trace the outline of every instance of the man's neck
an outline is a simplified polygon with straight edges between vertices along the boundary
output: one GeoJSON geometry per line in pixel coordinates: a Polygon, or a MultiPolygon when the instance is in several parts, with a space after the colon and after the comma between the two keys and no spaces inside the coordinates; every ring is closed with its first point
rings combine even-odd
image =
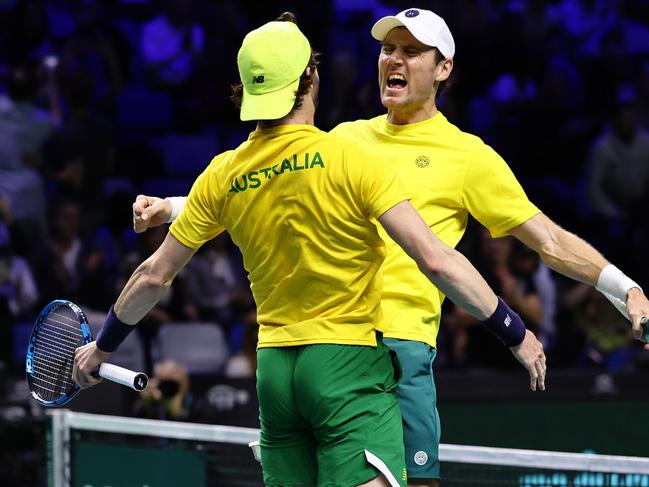
{"type": "Polygon", "coordinates": [[[435,116],[438,112],[437,107],[433,104],[431,108],[422,107],[413,112],[405,111],[400,111],[388,109],[387,118],[388,122],[394,125],[404,125],[413,124],[427,120],[435,116]]]}
{"type": "Polygon", "coordinates": [[[256,130],[286,125],[315,125],[314,123],[315,109],[312,102],[305,97],[303,104],[299,109],[291,111],[290,113],[281,119],[264,121],[259,121],[258,120],[256,130]]]}

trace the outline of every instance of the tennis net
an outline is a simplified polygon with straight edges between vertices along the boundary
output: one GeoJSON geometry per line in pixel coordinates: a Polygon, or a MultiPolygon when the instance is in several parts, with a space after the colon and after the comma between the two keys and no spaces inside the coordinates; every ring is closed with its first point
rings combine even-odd
{"type": "MultiPolygon", "coordinates": [[[[263,486],[260,466],[254,459],[248,444],[258,439],[258,429],[115,417],[72,412],[64,410],[48,411],[47,445],[48,471],[48,487],[90,487],[107,486],[164,487],[168,486],[251,487],[263,486]]],[[[537,451],[442,444],[440,448],[444,486],[489,487],[649,487],[649,458],[537,451]]]]}

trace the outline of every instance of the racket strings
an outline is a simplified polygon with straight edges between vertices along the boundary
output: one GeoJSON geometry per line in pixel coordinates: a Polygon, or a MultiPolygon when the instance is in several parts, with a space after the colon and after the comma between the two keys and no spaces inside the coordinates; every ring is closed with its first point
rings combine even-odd
{"type": "Polygon", "coordinates": [[[74,384],[72,380],[72,373],[75,349],[83,344],[84,336],[80,327],[80,320],[75,311],[67,306],[60,306],[49,313],[43,320],[36,336],[34,351],[34,368],[33,383],[34,391],[43,399],[47,401],[54,401],[71,390],[74,384]]]}

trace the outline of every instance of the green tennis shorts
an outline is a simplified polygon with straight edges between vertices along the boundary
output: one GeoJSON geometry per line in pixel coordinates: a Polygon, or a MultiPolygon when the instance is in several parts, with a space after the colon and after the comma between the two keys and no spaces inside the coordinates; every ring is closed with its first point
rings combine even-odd
{"type": "Polygon", "coordinates": [[[397,356],[402,369],[402,375],[397,390],[403,421],[404,444],[405,448],[407,475],[409,479],[440,479],[439,447],[441,430],[439,415],[436,406],[436,388],[434,380],[432,366],[436,355],[436,350],[425,343],[414,341],[384,338],[384,342],[397,356]]]}
{"type": "Polygon", "coordinates": [[[258,349],[257,392],[259,401],[261,433],[260,442],[264,483],[271,487],[317,486],[322,487],[352,487],[368,481],[383,473],[394,487],[406,485],[406,481],[401,416],[395,392],[398,379],[398,366],[388,348],[379,341],[378,347],[324,344],[258,349]]]}

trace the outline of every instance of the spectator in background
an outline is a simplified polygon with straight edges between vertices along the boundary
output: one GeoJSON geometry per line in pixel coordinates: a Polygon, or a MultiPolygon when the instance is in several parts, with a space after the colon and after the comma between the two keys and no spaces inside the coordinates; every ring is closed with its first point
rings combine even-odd
{"type": "Polygon", "coordinates": [[[255,377],[257,365],[257,355],[256,350],[257,346],[259,325],[258,326],[256,309],[253,307],[244,315],[243,324],[243,333],[242,348],[238,353],[231,357],[226,366],[224,375],[229,378],[251,378],[255,377]]]}
{"type": "Polygon", "coordinates": [[[122,265],[126,265],[125,258],[135,249],[137,242],[137,237],[128,226],[124,225],[123,214],[129,212],[132,197],[131,193],[125,190],[116,190],[104,198],[111,203],[105,206],[105,220],[102,226],[98,220],[91,221],[92,227],[88,233],[89,237],[87,241],[91,249],[91,253],[96,269],[92,276],[96,282],[89,284],[87,292],[84,288],[84,302],[93,309],[104,311],[108,309],[115,297],[116,284],[122,265]]]}
{"type": "Polygon", "coordinates": [[[197,321],[214,321],[228,329],[238,317],[235,312],[240,307],[237,303],[242,299],[241,282],[237,279],[232,261],[228,249],[229,236],[223,233],[204,245],[182,271],[182,277],[191,305],[187,312],[191,319],[197,321]]]}
{"type": "Polygon", "coordinates": [[[51,211],[50,238],[43,244],[39,242],[41,250],[35,259],[35,267],[39,278],[38,283],[42,306],[54,299],[65,298],[86,306],[102,309],[102,300],[111,299],[113,294],[114,277],[106,267],[104,256],[99,248],[84,241],[80,233],[80,222],[81,204],[77,200],[64,198],[55,203],[51,211]]]}
{"type": "MultiPolygon", "coordinates": [[[[42,163],[42,145],[53,130],[54,120],[52,116],[35,105],[35,101],[39,88],[39,84],[34,72],[27,67],[16,67],[11,72],[9,77],[7,95],[0,97],[0,195],[8,201],[21,247],[30,247],[32,242],[44,240],[46,233],[46,217],[44,188],[39,170],[42,163]]],[[[26,248],[26,252],[30,252],[30,248],[26,248]]]]}
{"type": "Polygon", "coordinates": [[[113,33],[108,30],[105,21],[104,6],[102,2],[94,0],[76,0],[77,19],[76,32],[64,43],[61,59],[61,68],[63,72],[80,72],[90,77],[91,81],[90,85],[92,90],[90,97],[96,108],[111,109],[116,94],[121,90],[124,82],[124,76],[113,33]]]}
{"type": "Polygon", "coordinates": [[[10,314],[13,319],[30,318],[34,306],[38,300],[38,290],[29,263],[25,258],[15,255],[13,251],[10,232],[10,223],[11,219],[6,201],[0,198],[0,294],[6,301],[6,305],[10,314]]]}
{"type": "Polygon", "coordinates": [[[56,183],[56,192],[59,197],[80,197],[83,201],[81,226],[84,234],[90,233],[98,223],[104,220],[105,207],[103,198],[105,178],[114,164],[115,156],[115,146],[112,123],[102,114],[93,103],[93,78],[82,69],[61,71],[62,92],[68,108],[63,124],[54,133],[46,145],[46,152],[48,159],[47,171],[49,178],[56,183]]]}
{"type": "Polygon", "coordinates": [[[192,21],[191,15],[193,11],[191,2],[184,0],[165,0],[158,16],[145,23],[142,32],[140,50],[147,74],[152,85],[172,90],[180,88],[190,78],[197,60],[203,52],[205,41],[205,33],[202,26],[192,21]]]}
{"type": "Polygon", "coordinates": [[[649,134],[638,125],[635,114],[635,105],[631,100],[618,103],[612,114],[610,127],[594,142],[591,153],[590,170],[588,185],[590,204],[594,212],[609,219],[633,218],[636,207],[644,214],[646,210],[638,206],[646,199],[649,189],[649,134]]]}
{"type": "Polygon", "coordinates": [[[551,355],[556,337],[556,325],[555,321],[557,312],[557,287],[551,271],[544,262],[540,260],[536,254],[529,252],[529,248],[519,245],[515,245],[516,249],[522,253],[520,265],[528,266],[528,271],[531,271],[534,284],[538,292],[543,312],[539,328],[539,339],[543,344],[545,348],[551,355]]]}
{"type": "Polygon", "coordinates": [[[646,217],[646,206],[649,201],[649,133],[639,126],[636,117],[634,99],[621,100],[615,107],[612,116],[611,125],[595,142],[592,147],[588,181],[588,192],[591,208],[595,214],[608,223],[609,228],[611,252],[618,255],[620,260],[625,266],[638,268],[642,282],[649,278],[649,271],[647,267],[649,260],[646,250],[646,240],[649,235],[649,223],[646,217]]]}
{"type": "Polygon", "coordinates": [[[631,331],[625,318],[613,308],[605,297],[594,289],[580,282],[566,293],[563,304],[568,310],[572,318],[571,320],[586,336],[586,346],[579,358],[578,366],[595,365],[611,373],[619,372],[631,366],[637,354],[631,331]]]}
{"type": "Polygon", "coordinates": [[[39,288],[43,305],[54,299],[64,297],[73,301],[78,301],[81,284],[81,263],[83,246],[79,233],[79,224],[80,204],[72,200],[61,200],[54,205],[51,215],[51,236],[45,243],[37,259],[36,266],[39,279],[39,288]]]}
{"type": "MultiPolygon", "coordinates": [[[[535,282],[534,276],[540,264],[539,255],[511,237],[492,238],[486,228],[480,227],[480,244],[477,257],[472,259],[477,268],[497,294],[503,297],[521,317],[535,334],[540,335],[544,314],[543,304],[535,282]]],[[[442,319],[455,329],[453,352],[455,363],[478,366],[497,366],[504,367],[512,365],[509,353],[500,354],[500,347],[488,344],[496,339],[488,332],[484,333],[477,320],[456,306],[451,315],[442,319]]]]}
{"type": "Polygon", "coordinates": [[[12,348],[13,342],[12,325],[17,319],[32,318],[31,313],[38,298],[38,293],[31,269],[26,259],[15,255],[12,250],[11,237],[9,229],[10,216],[7,202],[0,197],[0,360],[9,365],[13,363],[12,358],[12,348]]]}
{"type": "Polygon", "coordinates": [[[140,397],[135,407],[135,416],[143,418],[178,421],[189,420],[197,420],[190,413],[192,405],[192,396],[190,392],[190,380],[185,368],[174,361],[168,360],[155,363],[153,375],[150,379],[147,388],[139,393],[140,397]]]}

